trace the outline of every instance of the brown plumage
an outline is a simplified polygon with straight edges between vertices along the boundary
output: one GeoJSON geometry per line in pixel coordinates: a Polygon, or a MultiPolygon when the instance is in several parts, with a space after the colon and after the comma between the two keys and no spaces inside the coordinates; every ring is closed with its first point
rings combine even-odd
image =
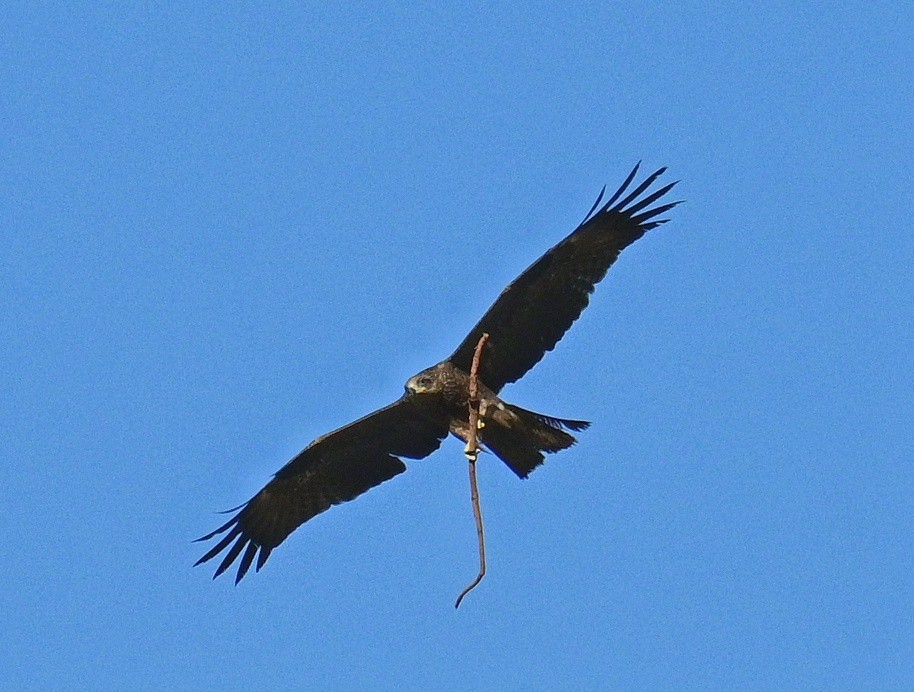
{"type": "Polygon", "coordinates": [[[299,526],[335,504],[345,502],[406,470],[401,458],[421,459],[435,451],[449,432],[465,441],[468,433],[468,376],[475,347],[483,332],[490,335],[480,363],[480,442],[523,479],[544,460],[546,454],[568,448],[577,441],[568,431],[586,430],[588,422],[550,417],[509,404],[497,395],[504,386],[519,379],[555,346],[589,302],[589,296],[622,250],[649,230],[665,222],[656,218],[679,203],[673,202],[649,208],[676,184],[672,182],[640,198],[666,169],[662,167],[626,194],[638,170],[637,165],[612,197],[602,205],[603,191],[580,226],[510,283],[450,358],[408,379],[405,394],[394,403],[316,440],[275,474],[274,478],[225,524],[198,540],[204,541],[225,534],[196,564],[202,564],[228,549],[214,575],[219,576],[241,555],[235,583],[242,579],[256,559],[255,570],[260,570],[274,548],[299,526]]]}

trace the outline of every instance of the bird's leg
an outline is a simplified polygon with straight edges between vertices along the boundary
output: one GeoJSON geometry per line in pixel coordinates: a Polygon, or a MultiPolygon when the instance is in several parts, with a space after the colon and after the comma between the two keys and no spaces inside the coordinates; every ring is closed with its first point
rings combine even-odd
{"type": "MultiPolygon", "coordinates": [[[[475,398],[468,401],[471,413],[475,413],[476,420],[475,425],[476,430],[482,430],[485,426],[484,416],[486,415],[488,402],[484,399],[475,398]]],[[[472,420],[473,416],[471,414],[467,432],[465,450],[465,456],[474,463],[477,459],[479,450],[478,436],[469,433],[470,429],[473,425],[472,420]]]]}
{"type": "Polygon", "coordinates": [[[464,454],[471,463],[476,461],[478,456],[478,437],[470,431],[474,427],[478,429],[478,418],[480,413],[480,407],[481,401],[477,398],[469,398],[468,403],[469,413],[470,413],[466,428],[462,431],[460,436],[465,442],[464,454]],[[475,426],[473,419],[475,416],[477,419],[475,426]]]}

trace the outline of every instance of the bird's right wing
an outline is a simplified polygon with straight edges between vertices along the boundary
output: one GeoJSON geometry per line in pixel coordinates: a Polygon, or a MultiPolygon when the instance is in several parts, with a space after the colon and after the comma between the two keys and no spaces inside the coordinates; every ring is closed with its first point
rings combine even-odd
{"type": "Polygon", "coordinates": [[[448,418],[417,404],[415,398],[407,395],[396,402],[335,431],[316,439],[277,473],[271,481],[222,526],[198,540],[205,541],[224,533],[220,541],[199,560],[195,566],[212,559],[231,545],[213,577],[220,576],[244,550],[235,582],[244,577],[257,555],[256,571],[261,568],[273,549],[300,525],[332,506],[353,499],[373,487],[407,470],[400,457],[416,459],[425,457],[437,449],[448,432],[448,418]]]}

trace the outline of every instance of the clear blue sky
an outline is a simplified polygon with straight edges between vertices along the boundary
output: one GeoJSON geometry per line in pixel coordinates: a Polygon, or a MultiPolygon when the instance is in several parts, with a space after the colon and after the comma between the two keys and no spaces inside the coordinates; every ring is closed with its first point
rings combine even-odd
{"type": "Polygon", "coordinates": [[[2,557],[0,687],[425,688],[892,687],[914,680],[914,230],[912,226],[914,12],[907,3],[540,3],[535,10],[470,2],[406,10],[401,3],[338,3],[335,9],[157,3],[4,5],[0,54],[0,329],[2,557]],[[639,158],[681,180],[671,222],[626,250],[560,347],[505,395],[530,409],[595,421],[574,449],[553,456],[524,483],[490,456],[479,470],[490,551],[489,576],[456,613],[452,601],[477,570],[465,459],[454,440],[395,480],[306,524],[240,587],[192,565],[202,552],[191,540],[217,526],[219,511],[243,502],[308,441],[397,398],[408,375],[447,356],[505,285],[581,220],[602,184],[617,185],[639,158]]]}

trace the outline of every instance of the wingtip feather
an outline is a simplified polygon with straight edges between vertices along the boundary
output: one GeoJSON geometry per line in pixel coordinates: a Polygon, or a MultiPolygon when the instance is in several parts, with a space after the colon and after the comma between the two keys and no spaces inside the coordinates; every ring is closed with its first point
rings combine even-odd
{"type": "Polygon", "coordinates": [[[623,183],[610,198],[596,212],[592,209],[585,219],[585,223],[604,213],[612,212],[624,215],[643,232],[655,228],[667,220],[649,221],[680,204],[683,200],[667,203],[652,209],[650,205],[660,200],[674,188],[680,181],[678,180],[665,184],[642,199],[637,199],[643,194],[668,170],[668,166],[662,166],[649,175],[633,189],[629,189],[641,166],[640,160],[628,175],[623,183]]]}
{"type": "Polygon", "coordinates": [[[597,197],[591,208],[587,213],[582,221],[579,225],[583,225],[590,217],[598,207],[603,198],[606,189],[606,185],[604,185],[597,197]]]}
{"type": "Polygon", "coordinates": [[[240,535],[220,564],[216,571],[216,576],[218,576],[225,572],[231,565],[248,542],[248,540],[244,535],[240,535]]]}
{"type": "Polygon", "coordinates": [[[257,562],[255,568],[255,572],[259,572],[267,560],[272,550],[273,549],[261,546],[260,551],[257,562]]]}
{"type": "Polygon", "coordinates": [[[622,184],[612,196],[604,205],[600,210],[602,212],[608,210],[625,191],[635,177],[641,165],[641,161],[639,160],[622,184]]]}
{"type": "Polygon", "coordinates": [[[246,575],[257,552],[258,545],[252,541],[247,544],[245,552],[239,565],[235,580],[236,586],[245,575],[246,575]]]}
{"type": "Polygon", "coordinates": [[[233,540],[241,533],[240,527],[235,526],[233,530],[224,537],[195,563],[195,566],[208,561],[217,555],[223,550],[230,545],[233,540]]]}

